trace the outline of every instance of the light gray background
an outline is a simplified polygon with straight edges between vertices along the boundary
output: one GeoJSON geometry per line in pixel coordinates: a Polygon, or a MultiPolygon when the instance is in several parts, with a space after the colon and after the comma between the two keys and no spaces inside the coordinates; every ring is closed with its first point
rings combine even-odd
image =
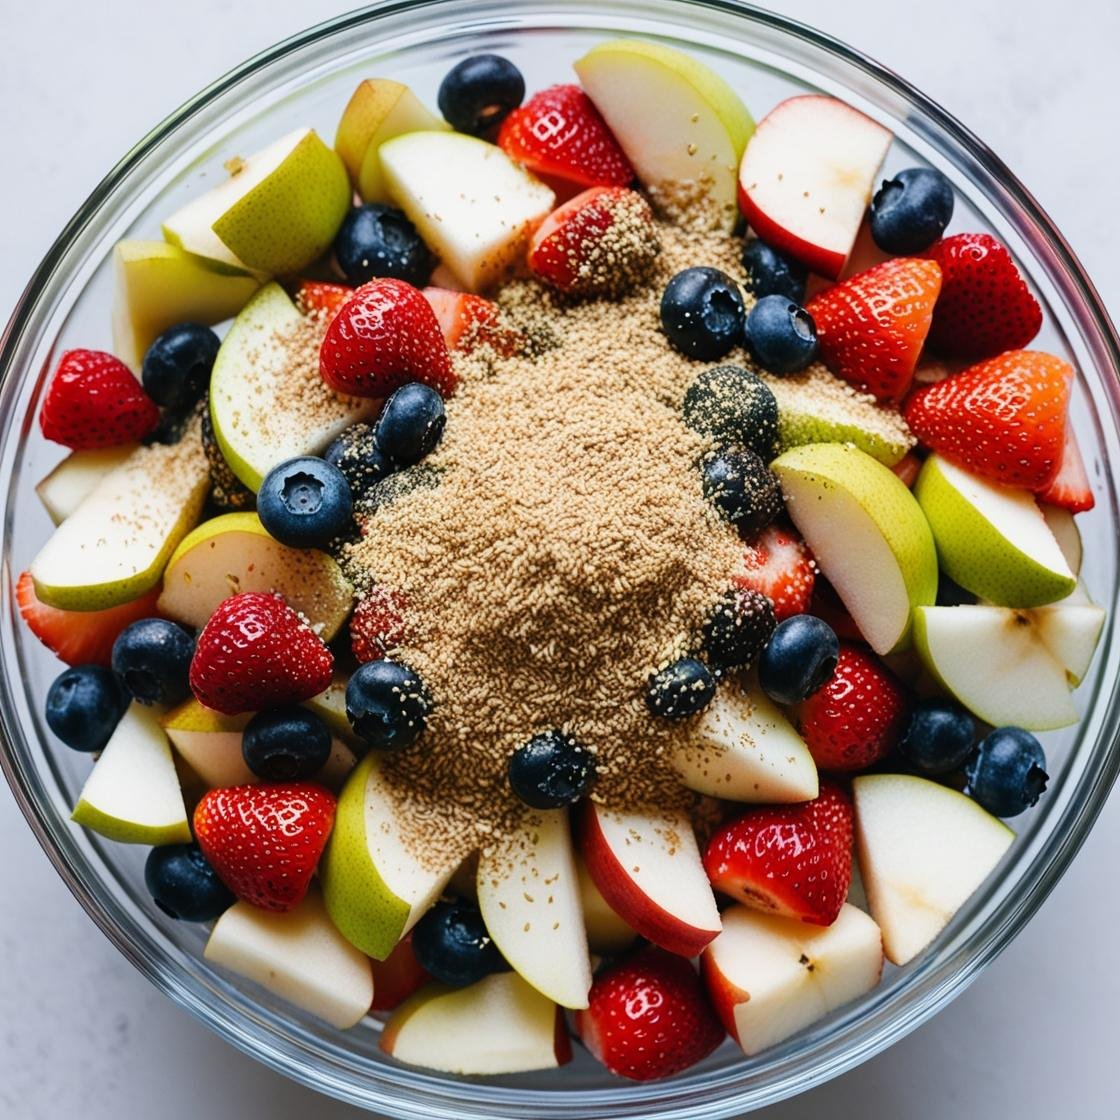
{"type": "MultiPolygon", "coordinates": [[[[103,938],[56,877],[4,788],[0,797],[0,1116],[25,1120],[217,1117],[336,1120],[359,1115],[273,1075],[217,1040],[148,985],[103,938]]],[[[270,43],[351,6],[322,0],[0,0],[0,321],[59,229],[113,162],[139,137],[205,83],[270,43]]],[[[1115,944],[1120,915],[1116,854],[1120,849],[1120,798],[1114,796],[1078,860],[1028,929],[978,982],[933,1022],[856,1072],[768,1113],[773,1119],[861,1117],[1115,1117],[1119,968],[1115,944]]],[[[1120,223],[1116,220],[1119,5],[1111,0],[783,0],[772,6],[846,40],[910,79],[964,121],[999,153],[1053,215],[1113,308],[1120,304],[1120,223]]]]}

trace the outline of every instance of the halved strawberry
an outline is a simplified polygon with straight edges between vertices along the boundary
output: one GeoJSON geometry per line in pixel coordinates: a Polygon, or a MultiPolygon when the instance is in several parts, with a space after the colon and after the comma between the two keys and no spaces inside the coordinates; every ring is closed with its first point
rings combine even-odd
{"type": "Polygon", "coordinates": [[[384,961],[371,959],[374,982],[374,997],[370,1010],[375,1011],[390,1011],[432,979],[419,963],[412,946],[411,931],[395,947],[384,961]]]}
{"type": "Polygon", "coordinates": [[[1023,349],[1037,335],[1042,323],[1041,307],[1026,285],[1007,249],[988,233],[963,233],[940,240],[922,255],[938,264],[942,272],[942,290],[934,311],[929,337],[929,346],[944,355],[974,360],[991,357],[1008,350],[1023,349]]]}
{"type": "Polygon", "coordinates": [[[1074,513],[1088,511],[1094,507],[1095,499],[1076,435],[1071,424],[1067,422],[1066,438],[1058,471],[1048,486],[1036,493],[1040,501],[1061,507],[1074,513]]]}
{"type": "Polygon", "coordinates": [[[903,414],[914,435],[928,447],[960,465],[1004,485],[1043,491],[1054,480],[1062,461],[1066,442],[1067,414],[1073,370],[1064,360],[1038,351],[1011,351],[912,393],[903,414]]]}
{"type": "Polygon", "coordinates": [[[812,599],[817,567],[807,547],[794,530],[773,523],[765,529],[750,543],[745,546],[743,570],[734,576],[732,582],[737,586],[756,590],[769,597],[773,604],[775,617],[779,622],[793,615],[806,612],[812,599]]]}
{"type": "Polygon", "coordinates": [[[349,627],[353,654],[360,664],[384,658],[405,641],[406,631],[404,617],[407,601],[402,592],[376,585],[359,600],[351,617],[349,627]]]}
{"type": "Polygon", "coordinates": [[[433,310],[449,349],[468,353],[481,345],[486,345],[502,356],[511,356],[521,350],[524,340],[517,331],[503,323],[498,305],[479,295],[430,286],[422,290],[433,310]]]}
{"type": "Polygon", "coordinates": [[[347,299],[353,294],[354,289],[346,285],[336,283],[301,279],[295,295],[295,302],[298,309],[302,314],[322,313],[328,318],[333,316],[347,299]]]}
{"type": "Polygon", "coordinates": [[[38,599],[30,572],[24,571],[17,582],[16,599],[20,613],[28,627],[43,644],[68,665],[93,664],[109,667],[112,647],[117,637],[132,622],[158,615],[157,606],[160,590],[158,586],[134,601],[103,610],[86,612],[59,609],[43,603],[38,599]]]}

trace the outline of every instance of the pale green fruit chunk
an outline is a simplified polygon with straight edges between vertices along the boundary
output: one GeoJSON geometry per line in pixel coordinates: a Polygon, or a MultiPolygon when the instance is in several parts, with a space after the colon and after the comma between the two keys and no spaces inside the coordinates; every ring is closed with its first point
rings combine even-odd
{"type": "Polygon", "coordinates": [[[316,713],[327,725],[334,736],[355,747],[359,748],[363,754],[366,749],[361,740],[354,732],[346,714],[345,703],[345,695],[348,678],[341,674],[335,674],[328,688],[316,696],[305,702],[304,706],[316,713]]]}
{"type": "Polygon", "coordinates": [[[1027,491],[998,486],[933,454],[926,460],[913,490],[933,534],[941,567],[957,584],[981,598],[1002,606],[1032,607],[1062,599],[1072,591],[1077,581],[1033,496],[1027,491]]]}
{"type": "Polygon", "coordinates": [[[199,525],[179,545],[167,564],[159,606],[161,613],[174,620],[201,629],[224,598],[244,592],[275,592],[281,594],[292,608],[303,615],[325,642],[332,639],[349,615],[354,593],[335,560],[321,550],[290,548],[271,538],[254,512],[236,512],[218,516],[199,525]]]}
{"type": "Polygon", "coordinates": [[[580,891],[580,898],[589,949],[596,954],[609,955],[618,954],[631,946],[638,936],[637,932],[611,908],[594,882],[582,859],[577,858],[576,864],[580,891]]]}
{"type": "Polygon", "coordinates": [[[999,863],[1014,838],[1013,831],[963,794],[923,778],[907,775],[877,774],[856,776],[852,784],[859,861],[872,916],[881,928],[886,956],[896,965],[905,964],[926,948],[999,863]]]}
{"type": "Polygon", "coordinates": [[[370,961],[346,941],[332,925],[317,888],[313,885],[302,902],[288,913],[269,912],[244,902],[237,902],[217,920],[203,953],[208,961],[246,978],[336,1028],[344,1030],[357,1024],[367,1014],[375,992],[370,961]]]}
{"type": "Polygon", "coordinates": [[[133,703],[125,713],[87,779],[71,817],[73,821],[115,841],[152,845],[190,842],[191,834],[179,781],[168,741],[154,709],[133,703]]]}
{"type": "Polygon", "coordinates": [[[730,230],[738,219],[738,168],[756,124],[732,86],[693,56],[662,44],[624,39],[601,43],[573,64],[581,83],[613,132],[657,207],[669,217],[690,224],[730,230]]]}
{"type": "Polygon", "coordinates": [[[1051,654],[1065,669],[1073,686],[1079,684],[1089,670],[1106,617],[1106,610],[1086,599],[1075,602],[1067,600],[1038,608],[1028,613],[1039,639],[1051,654]]]}
{"type": "Polygon", "coordinates": [[[1069,511],[1060,507],[1042,503],[1040,508],[1048,526],[1053,534],[1071,571],[1076,575],[1080,573],[1083,553],[1081,537],[1074,515],[1069,511]]]}
{"type": "Polygon", "coordinates": [[[912,609],[935,602],[939,569],[933,538],[920,506],[905,485],[890,469],[853,445],[809,444],[785,452],[771,465],[782,486],[790,516],[808,544],[820,568],[835,589],[865,638],[877,653],[886,653],[905,646],[909,640],[912,609]]]}
{"type": "Polygon", "coordinates": [[[126,461],[137,450],[138,444],[132,443],[116,447],[73,451],[36,485],[36,493],[56,526],[70,516],[108,473],[126,461]]]}

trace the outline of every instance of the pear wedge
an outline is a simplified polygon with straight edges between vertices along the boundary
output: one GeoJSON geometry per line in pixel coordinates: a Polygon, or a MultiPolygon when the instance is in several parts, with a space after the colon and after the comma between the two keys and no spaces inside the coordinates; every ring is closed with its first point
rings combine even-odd
{"type": "Polygon", "coordinates": [[[73,451],[36,485],[36,493],[56,526],[72,514],[108,473],[125,462],[139,446],[134,443],[109,448],[73,451]]]}

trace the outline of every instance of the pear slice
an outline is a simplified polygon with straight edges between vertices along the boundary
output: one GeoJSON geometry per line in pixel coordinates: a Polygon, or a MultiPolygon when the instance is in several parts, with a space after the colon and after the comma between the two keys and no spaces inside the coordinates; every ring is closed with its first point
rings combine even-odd
{"type": "Polygon", "coordinates": [[[125,843],[156,845],[190,842],[191,834],[183,797],[168,740],[153,709],[134,703],[126,711],[84,785],[71,817],[73,821],[110,839],[125,843]]]}
{"type": "Polygon", "coordinates": [[[196,417],[178,444],[142,446],[105,476],[49,539],[30,566],[37,597],[48,605],[69,610],[87,611],[100,610],[134,600],[158,583],[177,544],[197,522],[209,488],[210,477],[196,417]]]}
{"type": "Polygon", "coordinates": [[[269,275],[295,274],[326,253],[352,203],[350,185],[342,160],[312,129],[302,128],[289,133],[256,154],[226,163],[231,177],[182,208],[163,224],[166,240],[196,255],[230,266],[269,275]]]}
{"type": "Polygon", "coordinates": [[[301,903],[291,911],[279,913],[262,910],[243,901],[236,903],[217,920],[203,953],[208,961],[241,975],[340,1030],[355,1026],[369,1011],[375,989],[370,961],[348,943],[331,924],[318,889],[313,885],[301,903]]]}
{"type": "Polygon", "coordinates": [[[588,946],[592,953],[607,955],[617,954],[629,948],[637,938],[637,932],[611,908],[594,882],[582,859],[577,859],[577,873],[579,881],[581,907],[583,914],[588,946]]]}
{"type": "Polygon", "coordinates": [[[213,367],[210,386],[210,411],[215,437],[224,458],[240,480],[255,492],[271,468],[291,458],[319,453],[344,429],[371,416],[378,402],[338,396],[323,383],[318,372],[318,347],[309,345],[302,329],[305,321],[280,285],[271,282],[259,291],[237,317],[223,341],[213,367]]]}
{"type": "Polygon", "coordinates": [[[691,55],[659,43],[624,39],[599,44],[573,64],[581,83],[617,139],[655,203],[665,214],[686,224],[731,230],[738,218],[738,169],[755,121],[735,91],[721,77],[691,55]]]}
{"type": "Polygon", "coordinates": [[[1060,507],[1043,503],[1040,508],[1044,518],[1055,538],[1070,569],[1077,576],[1080,572],[1083,555],[1083,548],[1080,534],[1074,515],[1069,511],[1060,507]]]}
{"type": "Polygon", "coordinates": [[[1038,639],[1066,671],[1072,685],[1078,685],[1089,670],[1106,617],[1105,609],[1091,602],[1074,602],[1064,601],[1035,609],[1030,614],[1038,639]]]}
{"type": "Polygon", "coordinates": [[[876,652],[882,654],[906,647],[910,636],[912,609],[935,602],[939,569],[933,538],[920,506],[902,481],[887,467],[852,445],[820,443],[801,446],[784,453],[771,465],[782,486],[790,516],[805,539],[825,576],[836,590],[864,637],[876,652]]]}
{"type": "Polygon", "coordinates": [[[325,642],[332,639],[349,615],[354,593],[335,560],[321,550],[292,548],[273,540],[254,512],[236,512],[218,516],[197,526],[178,546],[168,562],[158,607],[167,617],[197,629],[203,627],[219,603],[231,595],[249,591],[279,592],[293,609],[302,614],[325,642]]]}
{"type": "Polygon", "coordinates": [[[355,733],[346,714],[345,703],[345,693],[349,677],[336,673],[327,689],[303,704],[325,721],[334,736],[362,753],[369,748],[355,733]]]}
{"type": "Polygon", "coordinates": [[[926,948],[1000,861],[1014,839],[1013,831],[963,794],[926,779],[910,775],[876,774],[856,776],[852,784],[859,862],[872,916],[881,928],[886,955],[895,965],[905,964],[926,948]]]}
{"type": "Polygon", "coordinates": [[[72,514],[108,473],[125,462],[137,450],[138,444],[132,443],[114,447],[73,451],[36,485],[36,493],[56,526],[72,514]]]}

